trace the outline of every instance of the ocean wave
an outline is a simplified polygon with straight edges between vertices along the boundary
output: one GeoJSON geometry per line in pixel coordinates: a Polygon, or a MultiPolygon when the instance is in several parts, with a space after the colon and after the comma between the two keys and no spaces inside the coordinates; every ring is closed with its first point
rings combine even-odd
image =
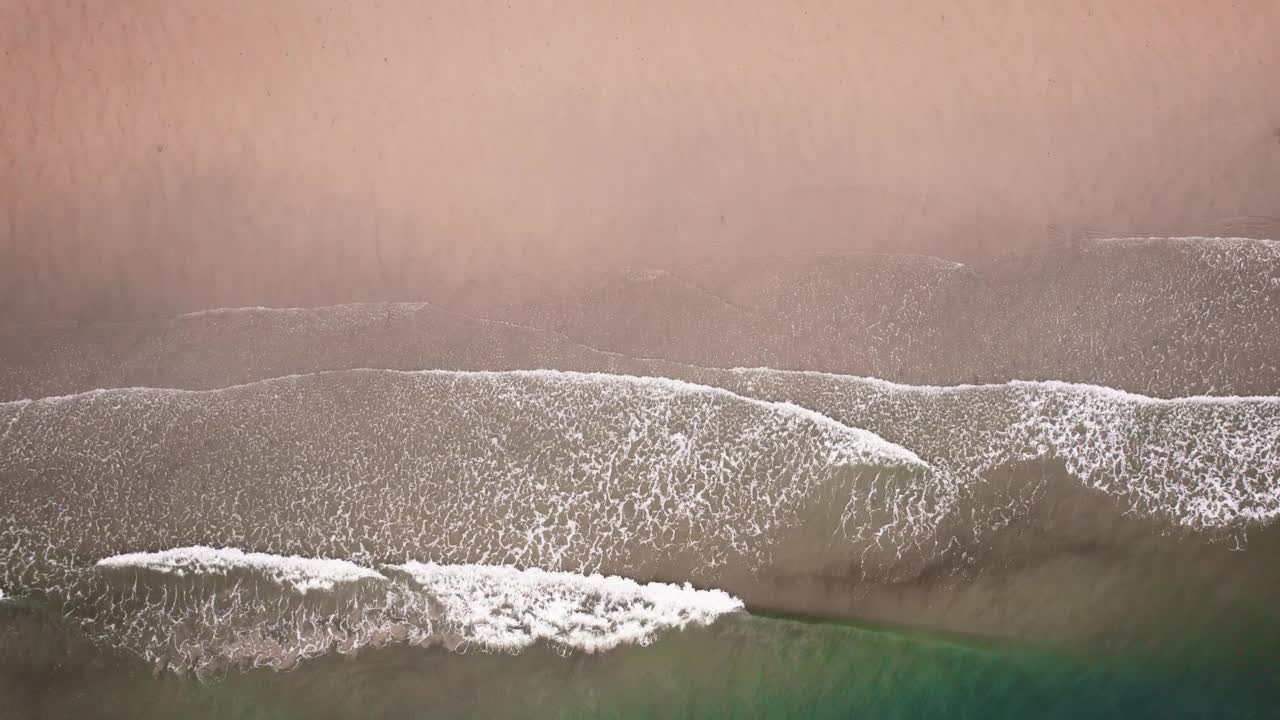
{"type": "Polygon", "coordinates": [[[518,651],[540,640],[591,653],[611,649],[621,644],[648,644],[659,630],[709,624],[722,614],[743,610],[743,602],[720,590],[695,590],[690,584],[640,583],[618,576],[587,575],[507,567],[443,565],[413,561],[394,567],[408,575],[417,586],[440,604],[449,625],[464,628],[465,638],[487,649],[518,651]]]}
{"type": "Polygon", "coordinates": [[[238,571],[254,571],[266,575],[274,582],[304,593],[315,590],[332,590],[336,585],[380,576],[374,571],[344,560],[277,556],[266,553],[249,553],[233,548],[218,549],[199,546],[167,550],[155,553],[136,553],[117,555],[98,561],[98,569],[144,569],[153,572],[181,577],[191,574],[208,576],[231,574],[238,571]]]}
{"type": "Polygon", "coordinates": [[[682,577],[713,585],[723,571],[751,572],[774,565],[780,553],[806,548],[795,568],[861,557],[867,574],[893,573],[898,562],[919,563],[941,541],[936,525],[948,516],[957,490],[912,451],[797,406],[742,397],[725,390],[671,380],[539,371],[506,373],[351,371],[279,379],[216,391],[114,390],[27,403],[0,449],[0,473],[7,490],[0,498],[0,578],[31,587],[57,587],[66,567],[125,549],[211,544],[297,555],[520,565],[589,572],[605,569],[641,578],[682,577]],[[819,549],[807,550],[816,532],[819,549]]]}
{"type": "Polygon", "coordinates": [[[329,316],[325,319],[336,319],[345,316],[356,321],[367,321],[371,314],[394,317],[405,316],[432,306],[425,302],[357,302],[316,307],[239,306],[231,307],[210,308],[179,314],[177,318],[198,319],[257,315],[266,317],[311,316],[329,316]]]}
{"type": "Polygon", "coordinates": [[[349,653],[394,642],[468,650],[517,653],[539,642],[565,652],[601,653],[624,644],[649,644],[663,632],[712,624],[719,616],[743,609],[741,601],[720,590],[698,590],[687,584],[640,583],[624,578],[508,567],[410,562],[374,569],[343,560],[277,556],[228,548],[191,547],[107,557],[99,561],[93,602],[78,605],[74,614],[90,637],[107,646],[134,652],[159,668],[205,674],[252,666],[288,669],[304,659],[331,652],[349,653]]]}
{"type": "Polygon", "coordinates": [[[1183,526],[1200,529],[1237,527],[1249,523],[1266,523],[1280,517],[1280,397],[1221,397],[1153,398],[1098,386],[1055,382],[1017,381],[993,385],[913,386],[869,378],[762,368],[701,372],[698,379],[753,397],[803,404],[847,424],[871,429],[882,437],[911,448],[944,471],[980,477],[999,467],[1045,459],[1057,460],[1086,486],[1124,500],[1131,512],[1168,516],[1183,526]]]}
{"type": "Polygon", "coordinates": [[[1062,553],[1101,553],[1113,558],[1171,535],[1179,553],[1240,541],[1280,516],[1280,398],[1154,399],[1092,386],[1034,382],[925,388],[854,377],[758,369],[692,371],[685,380],[555,372],[341,371],[283,378],[217,390],[125,389],[0,405],[0,579],[8,591],[49,597],[74,611],[109,562],[93,571],[99,558],[143,550],[152,576],[178,580],[194,565],[203,583],[246,581],[318,589],[318,596],[367,592],[382,579],[355,573],[418,561],[452,565],[503,565],[583,574],[606,573],[647,581],[676,579],[724,589],[754,604],[777,608],[856,607],[861,594],[964,583],[1062,553]],[[287,573],[275,559],[253,553],[349,562],[352,580],[328,587],[328,567],[298,560],[287,573]],[[189,545],[243,548],[242,556],[162,552],[189,545]]]}
{"type": "Polygon", "coordinates": [[[1157,236],[1129,236],[1093,239],[1084,245],[1094,247],[1121,246],[1152,247],[1163,250],[1171,246],[1180,247],[1191,252],[1224,251],[1235,254],[1244,253],[1255,253],[1271,258],[1271,253],[1280,252],[1280,241],[1263,238],[1208,236],[1165,237],[1157,236]]]}

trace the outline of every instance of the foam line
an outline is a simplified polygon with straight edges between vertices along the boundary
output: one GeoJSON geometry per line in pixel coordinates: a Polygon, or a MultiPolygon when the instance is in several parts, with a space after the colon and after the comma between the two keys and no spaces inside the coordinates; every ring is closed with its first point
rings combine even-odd
{"type": "Polygon", "coordinates": [[[377,572],[343,560],[323,558],[308,558],[242,551],[234,548],[214,548],[203,546],[193,546],[154,553],[135,553],[112,556],[98,561],[96,566],[101,569],[139,569],[178,576],[225,575],[234,570],[257,570],[267,575],[277,582],[304,593],[316,590],[332,590],[336,585],[371,578],[382,578],[377,572]]]}

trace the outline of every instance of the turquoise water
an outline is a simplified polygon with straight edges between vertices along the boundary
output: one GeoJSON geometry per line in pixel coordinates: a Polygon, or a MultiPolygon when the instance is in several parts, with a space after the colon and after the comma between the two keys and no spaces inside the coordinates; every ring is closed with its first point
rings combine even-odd
{"type": "Polygon", "coordinates": [[[1172,657],[1094,657],[1025,646],[845,625],[741,614],[724,618],[708,628],[669,633],[648,647],[630,646],[599,655],[561,656],[539,647],[517,656],[392,646],[348,656],[333,655],[306,662],[293,671],[249,670],[209,681],[168,673],[157,673],[131,659],[102,654],[35,609],[6,608],[0,690],[22,718],[568,718],[589,717],[622,718],[1274,718],[1280,705],[1280,669],[1266,648],[1203,648],[1192,663],[1172,657]]]}

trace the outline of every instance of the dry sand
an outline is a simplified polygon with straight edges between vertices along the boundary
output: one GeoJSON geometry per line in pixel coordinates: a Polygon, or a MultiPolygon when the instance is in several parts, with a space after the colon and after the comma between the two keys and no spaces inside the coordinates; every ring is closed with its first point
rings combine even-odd
{"type": "Polygon", "coordinates": [[[449,301],[478,292],[522,297],[624,265],[664,266],[754,252],[863,249],[924,252],[965,260],[1085,235],[1280,235],[1280,44],[1280,6],[1269,0],[1086,1],[1024,5],[976,0],[913,4],[862,2],[730,3],[403,3],[329,7],[301,0],[72,4],[1,0],[0,22],[0,317],[121,317],[222,306],[323,304],[378,299],[449,301]]]}

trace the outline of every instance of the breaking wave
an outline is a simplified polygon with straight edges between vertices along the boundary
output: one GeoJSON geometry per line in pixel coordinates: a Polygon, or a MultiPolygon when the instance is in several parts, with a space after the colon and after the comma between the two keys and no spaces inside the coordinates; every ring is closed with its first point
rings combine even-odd
{"type": "Polygon", "coordinates": [[[812,563],[844,558],[863,531],[853,526],[874,521],[883,548],[858,547],[870,574],[893,573],[905,547],[937,543],[936,523],[946,517],[957,488],[940,481],[913,452],[800,407],[741,397],[728,391],[671,380],[548,372],[487,373],[354,371],[282,379],[218,391],[117,390],[0,406],[11,424],[0,455],[0,471],[9,490],[0,500],[0,575],[17,587],[57,587],[66,568],[128,549],[156,550],[185,545],[218,545],[306,557],[519,565],[577,572],[605,571],[637,578],[680,578],[714,586],[723,571],[752,572],[772,565],[780,554],[801,555],[816,531],[822,543],[812,563]],[[856,498],[884,501],[868,518],[856,498]]]}
{"type": "Polygon", "coordinates": [[[697,378],[751,397],[802,404],[849,425],[873,429],[881,437],[910,448],[941,469],[977,479],[1003,466],[1048,459],[1060,461],[1068,472],[1089,487],[1121,499],[1131,512],[1169,517],[1182,526],[1199,529],[1228,528],[1280,518],[1280,397],[1200,397],[1157,399],[1092,385],[1018,381],[995,385],[953,386],[913,386],[872,379],[811,372],[793,372],[764,369],[697,372],[697,378]]]}
{"type": "Polygon", "coordinates": [[[891,609],[898,589],[951,585],[1059,553],[1118,553],[1136,537],[1187,536],[1196,545],[1238,541],[1280,517],[1280,400],[1274,397],[1153,399],[1096,387],[1043,381],[937,388],[807,372],[688,369],[685,380],[547,371],[484,372],[356,370],[294,376],[211,391],[120,389],[0,405],[0,588],[50,600],[112,644],[127,647],[164,666],[209,671],[255,663],[285,668],[303,657],[396,641],[511,650],[540,640],[568,650],[606,649],[616,642],[645,642],[664,628],[713,620],[704,607],[727,607],[731,599],[650,583],[675,581],[722,589],[753,605],[800,610],[855,607],[858,594],[888,587],[877,599],[891,609]],[[827,606],[798,590],[821,587],[827,606]]]}
{"type": "Polygon", "coordinates": [[[372,568],[341,560],[289,557],[224,548],[188,547],[157,552],[112,556],[99,561],[91,599],[79,602],[74,613],[88,634],[110,646],[134,652],[161,669],[211,674],[249,666],[289,669],[304,659],[331,652],[348,653],[396,642],[420,646],[442,646],[454,651],[519,652],[540,641],[564,652],[603,652],[622,644],[648,644],[664,631],[711,624],[719,616],[743,609],[741,601],[721,591],[658,583],[641,584],[624,578],[505,567],[409,562],[372,568]]]}

